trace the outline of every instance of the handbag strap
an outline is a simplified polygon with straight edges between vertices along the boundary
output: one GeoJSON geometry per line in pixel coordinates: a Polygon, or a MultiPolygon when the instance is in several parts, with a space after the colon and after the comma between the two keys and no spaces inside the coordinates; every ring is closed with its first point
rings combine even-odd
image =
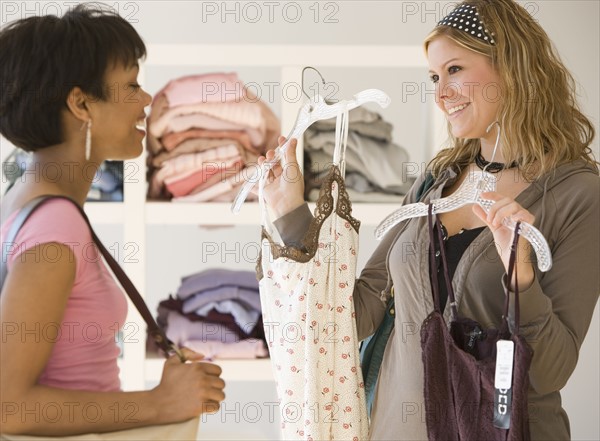
{"type": "Polygon", "coordinates": [[[89,228],[92,237],[97,247],[138,311],[148,326],[148,332],[154,340],[158,347],[164,351],[166,356],[174,351],[183,363],[185,359],[177,347],[167,338],[165,333],[158,325],[139,292],[115,259],[102,243],[96,234],[87,216],[82,207],[69,197],[54,195],[43,195],[35,198],[30,201],[20,210],[12,224],[2,245],[2,258],[0,272],[0,290],[1,290],[7,275],[7,252],[8,246],[14,242],[18,233],[23,225],[35,210],[51,199],[64,199],[76,206],[89,228]]]}
{"type": "Polygon", "coordinates": [[[510,289],[509,289],[512,278],[513,270],[515,277],[515,286],[514,290],[515,304],[515,319],[514,334],[519,336],[520,322],[520,309],[519,290],[517,268],[516,261],[517,257],[518,241],[520,233],[521,222],[517,222],[515,227],[513,239],[511,246],[511,250],[509,258],[509,263],[507,275],[505,303],[505,307],[502,326],[503,326],[503,331],[508,332],[508,320],[510,297],[510,289]]]}
{"type": "MultiPolygon", "coordinates": [[[[509,332],[508,321],[510,298],[510,293],[509,286],[512,279],[513,271],[515,276],[515,287],[514,291],[515,301],[515,321],[514,334],[519,335],[520,312],[519,297],[519,289],[517,279],[517,269],[516,265],[517,251],[517,247],[521,223],[517,222],[512,243],[507,274],[508,279],[507,283],[505,299],[504,312],[502,317],[501,334],[505,334],[509,332]]],[[[434,300],[434,308],[441,314],[439,298],[440,298],[438,277],[436,269],[435,252],[434,242],[436,239],[433,226],[433,204],[429,204],[428,211],[428,219],[430,239],[430,261],[432,284],[432,288],[434,300]]],[[[447,262],[441,229],[441,225],[436,215],[436,220],[437,238],[448,295],[450,301],[451,311],[453,319],[458,318],[457,306],[454,293],[449,275],[447,262]]]]}
{"type": "MultiPolygon", "coordinates": [[[[435,245],[436,239],[433,226],[433,204],[430,203],[428,207],[428,220],[430,240],[430,264],[432,280],[432,288],[434,300],[434,306],[435,310],[441,313],[440,306],[440,298],[438,277],[436,267],[437,267],[435,257],[435,245]]],[[[444,277],[450,302],[451,312],[454,319],[458,318],[458,314],[455,297],[451,281],[449,275],[448,267],[441,229],[441,225],[436,215],[437,241],[439,245],[439,249],[441,258],[444,277]]]]}

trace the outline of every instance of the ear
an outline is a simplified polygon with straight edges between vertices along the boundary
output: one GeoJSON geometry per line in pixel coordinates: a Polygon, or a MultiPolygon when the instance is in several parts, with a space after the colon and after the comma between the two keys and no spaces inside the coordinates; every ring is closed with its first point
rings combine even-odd
{"type": "Polygon", "coordinates": [[[87,105],[88,101],[86,94],[77,86],[72,89],[67,96],[66,105],[70,112],[78,119],[82,121],[88,121],[91,117],[89,113],[89,109],[87,105]]]}

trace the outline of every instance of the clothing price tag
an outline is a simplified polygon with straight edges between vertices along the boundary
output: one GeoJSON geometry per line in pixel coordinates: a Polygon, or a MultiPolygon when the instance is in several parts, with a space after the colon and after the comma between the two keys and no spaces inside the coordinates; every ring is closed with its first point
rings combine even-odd
{"type": "Polygon", "coordinates": [[[510,429],[512,398],[512,389],[495,389],[494,402],[494,414],[493,425],[498,428],[507,430],[510,429]]]}
{"type": "Polygon", "coordinates": [[[514,342],[507,340],[499,340],[497,343],[496,366],[495,373],[494,418],[493,423],[495,427],[507,430],[510,428],[512,398],[512,377],[514,353],[514,342]]]}
{"type": "Polygon", "coordinates": [[[495,389],[510,389],[512,386],[512,376],[514,352],[514,342],[507,340],[498,340],[497,345],[496,365],[495,374],[495,389]]]}

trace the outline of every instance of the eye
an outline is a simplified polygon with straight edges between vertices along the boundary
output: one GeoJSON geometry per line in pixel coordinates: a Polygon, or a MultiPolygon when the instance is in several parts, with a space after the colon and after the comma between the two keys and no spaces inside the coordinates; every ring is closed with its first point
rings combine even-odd
{"type": "Polygon", "coordinates": [[[129,85],[132,89],[136,91],[140,89],[141,89],[141,85],[137,83],[134,83],[129,85]]]}
{"type": "Polygon", "coordinates": [[[458,66],[453,65],[448,68],[448,72],[451,74],[459,72],[462,68],[458,66]]]}
{"type": "Polygon", "coordinates": [[[430,75],[430,79],[433,83],[437,83],[439,80],[439,76],[436,74],[432,74],[434,75],[430,75]]]}

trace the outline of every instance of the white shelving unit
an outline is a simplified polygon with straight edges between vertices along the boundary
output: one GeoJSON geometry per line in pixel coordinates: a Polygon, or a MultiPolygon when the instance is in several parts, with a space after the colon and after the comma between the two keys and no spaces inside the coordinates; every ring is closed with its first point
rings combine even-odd
{"type": "MultiPolygon", "coordinates": [[[[352,68],[426,68],[426,61],[420,46],[316,46],[240,45],[236,46],[172,45],[151,45],[147,48],[149,56],[141,66],[139,80],[144,86],[149,71],[158,66],[196,66],[198,73],[207,72],[217,67],[230,66],[231,72],[242,66],[266,66],[279,69],[282,84],[299,83],[303,66],[347,68],[350,76],[352,68]]],[[[119,224],[123,226],[123,242],[137,244],[136,263],[123,262],[125,270],[141,293],[147,293],[147,275],[148,227],[157,226],[181,227],[198,225],[211,226],[257,226],[260,218],[257,203],[246,203],[238,216],[232,214],[228,203],[182,204],[146,201],[145,163],[147,158],[143,155],[125,164],[126,170],[137,171],[125,177],[124,203],[87,203],[86,209],[95,224],[119,224]]],[[[126,344],[120,364],[123,390],[138,390],[156,385],[160,380],[163,360],[145,354],[145,344],[126,344]]],[[[216,361],[223,369],[223,376],[226,382],[274,382],[269,359],[254,360],[232,360],[216,361]]],[[[377,225],[393,208],[388,204],[376,204],[358,203],[353,205],[353,214],[365,225],[377,225]]],[[[426,138],[432,150],[425,155],[430,157],[434,147],[441,144],[445,127],[443,118],[436,115],[432,104],[422,104],[430,119],[430,134],[426,138]]],[[[301,103],[282,100],[280,104],[282,132],[287,134],[292,128],[301,103]]],[[[146,328],[134,306],[130,304],[128,322],[136,323],[141,330],[146,328]]],[[[278,429],[269,436],[269,429],[254,435],[254,439],[277,439],[278,429]]],[[[374,79],[369,87],[385,89],[374,79]]],[[[302,149],[299,147],[299,161],[302,165],[302,149]]],[[[278,420],[269,423],[278,428],[278,420]]],[[[166,266],[165,271],[177,271],[166,266]]]]}

